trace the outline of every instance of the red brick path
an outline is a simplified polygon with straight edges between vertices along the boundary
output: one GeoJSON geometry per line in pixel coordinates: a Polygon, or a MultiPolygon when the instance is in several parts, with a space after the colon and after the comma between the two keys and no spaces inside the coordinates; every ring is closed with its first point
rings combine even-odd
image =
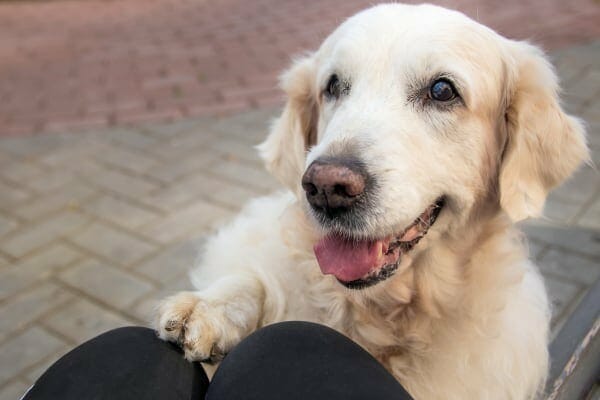
{"type": "MultiPolygon", "coordinates": [[[[5,135],[165,120],[188,116],[221,114],[280,103],[281,95],[275,86],[277,75],[299,51],[314,48],[345,17],[374,2],[369,0],[306,1],[302,0],[84,0],[14,1],[0,3],[0,135],[5,135]]],[[[590,40],[600,36],[600,2],[593,0],[503,0],[458,0],[433,2],[456,8],[511,37],[532,39],[550,49],[590,40]]]]}

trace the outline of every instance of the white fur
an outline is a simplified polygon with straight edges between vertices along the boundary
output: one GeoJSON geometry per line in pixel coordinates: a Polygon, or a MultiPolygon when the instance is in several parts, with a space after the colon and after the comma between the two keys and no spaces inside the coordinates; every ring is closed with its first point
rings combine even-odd
{"type": "Polygon", "coordinates": [[[250,333],[263,325],[286,320],[308,320],[330,325],[359,343],[378,359],[418,399],[529,399],[538,396],[548,369],[547,344],[550,312],[544,285],[537,268],[527,260],[527,250],[513,221],[540,214],[548,191],[568,177],[588,155],[581,123],[564,113],[558,104],[556,76],[540,51],[529,44],[507,40],[461,14],[430,5],[414,6],[392,4],[373,7],[344,22],[317,51],[296,62],[282,79],[289,101],[260,150],[270,171],[290,190],[251,202],[232,223],[208,241],[201,265],[191,273],[196,292],[181,293],[165,300],[158,311],[156,328],[163,339],[182,343],[187,359],[217,359],[250,333]],[[425,238],[404,258],[395,276],[368,289],[351,291],[320,271],[311,247],[325,233],[311,213],[299,183],[304,170],[316,157],[357,152],[379,184],[376,201],[364,218],[364,224],[346,233],[359,237],[382,237],[402,230],[441,194],[446,195],[447,205],[425,238]],[[445,110],[410,95],[439,74],[450,74],[459,87],[462,103],[445,110]],[[320,94],[333,71],[350,79],[350,93],[336,101],[328,101],[320,94]]]}

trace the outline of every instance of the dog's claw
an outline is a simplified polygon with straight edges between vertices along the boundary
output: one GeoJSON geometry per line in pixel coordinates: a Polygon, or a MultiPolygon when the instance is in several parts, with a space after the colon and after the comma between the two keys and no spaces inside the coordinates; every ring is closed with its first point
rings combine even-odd
{"type": "Polygon", "coordinates": [[[179,321],[175,320],[169,320],[165,325],[165,327],[164,327],[166,331],[171,332],[181,327],[181,323],[179,321]]]}

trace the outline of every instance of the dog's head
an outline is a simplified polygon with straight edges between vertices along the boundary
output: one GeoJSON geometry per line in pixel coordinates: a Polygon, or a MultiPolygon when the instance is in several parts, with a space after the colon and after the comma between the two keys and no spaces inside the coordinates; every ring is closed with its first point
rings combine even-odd
{"type": "Polygon", "coordinates": [[[323,238],[315,244],[315,253],[323,272],[333,274],[348,287],[365,287],[390,277],[404,255],[411,251],[428,230],[443,232],[465,229],[476,216],[504,211],[515,221],[540,214],[548,191],[571,174],[588,155],[581,123],[564,113],[559,104],[557,78],[541,51],[526,43],[508,40],[459,13],[430,5],[412,6],[389,4],[368,9],[347,20],[326,40],[318,51],[296,62],[281,80],[289,98],[282,115],[274,124],[270,135],[260,148],[269,170],[298,195],[317,226],[323,228],[323,238]]]}

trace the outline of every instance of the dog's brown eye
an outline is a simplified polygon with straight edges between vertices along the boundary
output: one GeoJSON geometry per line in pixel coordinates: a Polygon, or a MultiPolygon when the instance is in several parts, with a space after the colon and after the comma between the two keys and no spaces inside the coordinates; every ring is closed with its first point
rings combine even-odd
{"type": "Polygon", "coordinates": [[[332,99],[336,99],[347,92],[349,89],[349,85],[346,83],[340,80],[336,74],[333,74],[329,79],[325,90],[325,94],[328,98],[332,99]]]}
{"type": "Polygon", "coordinates": [[[430,88],[429,94],[430,98],[437,101],[446,102],[451,100],[456,97],[456,93],[454,88],[450,82],[444,79],[440,79],[435,81],[430,88]]]}

